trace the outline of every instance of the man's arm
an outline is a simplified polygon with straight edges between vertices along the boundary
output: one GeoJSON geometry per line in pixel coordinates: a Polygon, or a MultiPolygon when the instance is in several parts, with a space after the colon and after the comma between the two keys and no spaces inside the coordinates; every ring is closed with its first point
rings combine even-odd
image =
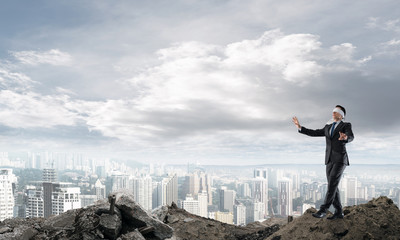
{"type": "Polygon", "coordinates": [[[306,128],[301,126],[297,118],[298,117],[293,117],[293,122],[297,127],[299,132],[306,135],[316,137],[321,136],[325,136],[325,133],[324,128],[315,130],[309,129],[306,128]]]}
{"type": "Polygon", "coordinates": [[[301,133],[309,136],[315,137],[318,137],[325,136],[325,132],[324,128],[320,129],[315,129],[317,130],[309,129],[304,127],[300,127],[302,128],[298,131],[301,133]]]}
{"type": "Polygon", "coordinates": [[[347,143],[353,141],[354,137],[354,135],[352,131],[352,128],[351,123],[346,123],[345,127],[344,128],[344,132],[339,132],[340,135],[339,140],[344,141],[347,143]]]}

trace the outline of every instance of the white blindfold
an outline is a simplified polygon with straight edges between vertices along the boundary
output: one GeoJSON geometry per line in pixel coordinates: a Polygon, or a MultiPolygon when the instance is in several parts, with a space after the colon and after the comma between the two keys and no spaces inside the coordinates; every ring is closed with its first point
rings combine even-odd
{"type": "Polygon", "coordinates": [[[333,112],[337,112],[337,113],[341,114],[341,115],[344,120],[345,115],[344,112],[339,108],[337,107],[333,109],[333,112]]]}

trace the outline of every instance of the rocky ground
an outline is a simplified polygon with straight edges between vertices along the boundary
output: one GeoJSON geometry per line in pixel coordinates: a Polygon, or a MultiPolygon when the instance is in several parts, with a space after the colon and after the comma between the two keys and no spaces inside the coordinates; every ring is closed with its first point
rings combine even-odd
{"type": "MultiPolygon", "coordinates": [[[[204,218],[196,215],[191,214],[184,210],[176,207],[174,204],[170,207],[165,206],[157,210],[153,211],[158,218],[174,229],[174,232],[177,239],[188,240],[194,239],[203,240],[219,240],[223,239],[236,240],[262,240],[279,230],[279,223],[267,224],[270,222],[260,223],[254,223],[243,227],[227,224],[211,219],[204,218]]],[[[283,221],[287,221],[285,218],[283,221]]]]}
{"type": "Polygon", "coordinates": [[[379,197],[368,202],[368,203],[344,208],[344,219],[329,220],[325,218],[323,219],[317,219],[310,215],[318,210],[312,208],[307,210],[305,214],[284,226],[268,238],[268,240],[280,240],[305,239],[309,240],[332,239],[352,240],[357,239],[376,239],[389,240],[400,239],[400,211],[390,198],[384,197],[379,197]]]}
{"type": "Polygon", "coordinates": [[[66,239],[78,240],[111,239],[126,240],[130,239],[145,240],[191,240],[197,239],[218,240],[223,239],[230,240],[259,240],[270,239],[274,240],[299,239],[400,239],[400,211],[390,198],[383,197],[372,200],[366,204],[344,208],[345,218],[336,220],[318,219],[311,216],[315,209],[310,209],[302,216],[287,224],[287,219],[274,218],[261,223],[251,223],[244,227],[240,227],[223,223],[191,214],[182,209],[177,208],[175,204],[171,206],[163,206],[155,210],[150,214],[143,210],[139,205],[134,202],[132,195],[126,192],[119,192],[109,196],[109,202],[103,201],[86,208],[71,210],[63,214],[45,219],[41,218],[23,219],[10,219],[0,222],[0,239],[32,240],[53,239],[61,240],[66,239]]]}

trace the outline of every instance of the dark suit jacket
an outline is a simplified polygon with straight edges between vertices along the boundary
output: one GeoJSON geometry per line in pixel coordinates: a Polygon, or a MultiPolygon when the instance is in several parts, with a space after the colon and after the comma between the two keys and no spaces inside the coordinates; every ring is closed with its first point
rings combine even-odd
{"type": "Polygon", "coordinates": [[[323,128],[314,130],[303,127],[298,132],[314,137],[318,137],[325,136],[326,140],[326,145],[325,164],[329,164],[329,161],[342,163],[346,165],[349,165],[348,155],[346,149],[346,143],[351,142],[354,138],[352,130],[351,123],[346,122],[342,122],[335,128],[332,139],[329,131],[332,125],[333,124],[328,124],[323,128]],[[344,141],[342,140],[338,140],[340,136],[339,132],[345,133],[348,137],[348,139],[344,141]]]}

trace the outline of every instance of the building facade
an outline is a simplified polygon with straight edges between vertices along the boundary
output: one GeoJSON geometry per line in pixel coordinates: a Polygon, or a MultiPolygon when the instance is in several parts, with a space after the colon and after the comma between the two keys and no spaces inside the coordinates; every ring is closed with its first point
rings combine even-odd
{"type": "Polygon", "coordinates": [[[12,218],[14,214],[14,196],[15,186],[17,182],[17,178],[15,176],[12,171],[12,169],[0,169],[0,221],[2,221],[8,218],[12,218]]]}

